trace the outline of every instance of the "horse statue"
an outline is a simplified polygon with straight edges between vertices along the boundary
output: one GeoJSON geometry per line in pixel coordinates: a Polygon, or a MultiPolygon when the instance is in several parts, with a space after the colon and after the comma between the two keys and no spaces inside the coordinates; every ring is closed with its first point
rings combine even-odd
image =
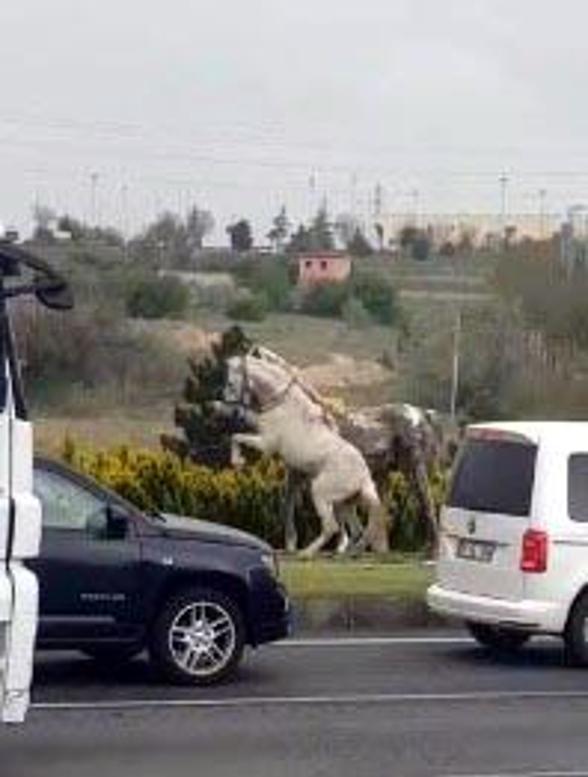
{"type": "Polygon", "coordinates": [[[304,557],[311,558],[336,536],[340,536],[339,550],[344,550],[350,540],[345,525],[351,506],[358,504],[368,513],[368,523],[358,542],[361,549],[371,548],[374,552],[383,553],[388,550],[389,518],[382,504],[369,468],[360,450],[339,433],[336,422],[319,395],[281,358],[267,349],[255,346],[244,355],[230,357],[227,362],[226,379],[222,404],[245,408],[248,420],[255,432],[233,434],[231,441],[231,462],[235,467],[243,464],[242,448],[250,448],[265,454],[281,456],[289,470],[300,473],[309,479],[312,502],[321,521],[321,534],[301,552],[304,557]]]}

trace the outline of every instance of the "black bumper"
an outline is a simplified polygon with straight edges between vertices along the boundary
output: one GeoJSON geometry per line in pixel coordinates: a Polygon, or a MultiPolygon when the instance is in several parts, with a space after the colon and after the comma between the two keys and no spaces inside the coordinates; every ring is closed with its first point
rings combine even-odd
{"type": "Polygon", "coordinates": [[[288,637],[292,630],[292,617],[290,604],[286,590],[283,586],[272,579],[269,585],[267,578],[264,586],[256,585],[252,587],[249,612],[249,642],[254,646],[269,642],[276,641],[288,637]]]}

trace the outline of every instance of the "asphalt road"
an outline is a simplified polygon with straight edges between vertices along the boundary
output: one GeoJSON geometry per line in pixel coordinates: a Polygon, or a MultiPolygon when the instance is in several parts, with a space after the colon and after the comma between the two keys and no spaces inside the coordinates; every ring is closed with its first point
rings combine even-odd
{"type": "Polygon", "coordinates": [[[150,777],[175,777],[181,775],[252,775],[256,777],[424,775],[588,775],[588,671],[565,668],[558,643],[538,642],[515,659],[498,661],[459,635],[430,634],[391,640],[288,643],[265,648],[250,656],[233,683],[218,689],[196,690],[165,687],[157,682],[142,659],[115,673],[97,669],[90,661],[72,654],[44,655],[37,662],[34,706],[24,727],[0,729],[0,777],[105,777],[115,775],[150,777]]]}

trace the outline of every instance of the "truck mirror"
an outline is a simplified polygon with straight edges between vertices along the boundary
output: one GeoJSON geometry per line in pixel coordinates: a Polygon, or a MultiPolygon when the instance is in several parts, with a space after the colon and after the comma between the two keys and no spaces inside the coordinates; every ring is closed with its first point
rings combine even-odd
{"type": "Polygon", "coordinates": [[[74,303],[73,296],[68,284],[60,284],[41,286],[35,290],[36,297],[41,304],[48,308],[56,310],[68,310],[74,307],[74,303]]]}

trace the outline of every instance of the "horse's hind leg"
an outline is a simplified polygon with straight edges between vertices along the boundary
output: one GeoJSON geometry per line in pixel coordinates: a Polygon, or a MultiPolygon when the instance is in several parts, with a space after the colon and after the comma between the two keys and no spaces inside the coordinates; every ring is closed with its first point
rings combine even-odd
{"type": "Polygon", "coordinates": [[[314,557],[339,531],[339,527],[335,515],[333,502],[330,501],[321,494],[320,481],[316,480],[312,484],[311,490],[314,506],[321,521],[322,529],[321,533],[317,539],[312,542],[301,552],[301,556],[308,559],[314,557]]]}
{"type": "Polygon", "coordinates": [[[286,480],[282,510],[284,525],[286,551],[290,553],[296,552],[298,545],[298,534],[296,524],[296,510],[298,505],[300,494],[304,484],[302,478],[291,470],[289,468],[286,473],[286,480]]]}
{"type": "Polygon", "coordinates": [[[368,482],[362,489],[360,495],[361,502],[368,512],[368,523],[357,549],[361,551],[367,547],[371,547],[375,553],[385,553],[389,551],[389,542],[388,535],[390,524],[390,520],[386,510],[381,501],[377,493],[373,482],[368,482]]]}
{"type": "Polygon", "coordinates": [[[361,537],[363,532],[363,527],[357,513],[357,507],[356,500],[350,502],[346,502],[337,506],[336,512],[340,528],[340,538],[336,550],[337,554],[344,554],[354,547],[361,537]]]}

